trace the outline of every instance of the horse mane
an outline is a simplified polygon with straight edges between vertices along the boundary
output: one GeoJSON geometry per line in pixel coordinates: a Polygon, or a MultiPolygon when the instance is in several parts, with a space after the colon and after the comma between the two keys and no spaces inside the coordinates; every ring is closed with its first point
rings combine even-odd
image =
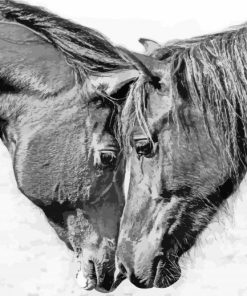
{"type": "MultiPolygon", "coordinates": [[[[209,123],[209,114],[213,115],[216,124],[217,132],[216,136],[218,144],[218,148],[223,149],[222,153],[227,156],[232,164],[239,164],[246,165],[245,157],[247,154],[246,146],[247,128],[247,26],[243,25],[224,32],[223,32],[175,42],[155,51],[153,56],[161,60],[169,60],[171,86],[174,106],[173,115],[174,120],[179,120],[184,128],[188,130],[188,123],[182,118],[184,118],[181,106],[176,105],[178,95],[182,100],[182,104],[196,106],[203,114],[205,128],[213,141],[213,130],[209,123]]],[[[150,134],[147,130],[148,125],[146,116],[145,87],[147,81],[140,78],[133,86],[123,111],[123,126],[124,140],[128,145],[131,131],[137,121],[142,128],[146,135],[150,138],[150,134]],[[127,117],[131,119],[126,121],[127,117]]]]}
{"type": "Polygon", "coordinates": [[[99,75],[102,73],[122,69],[130,68],[131,66],[119,53],[117,49],[102,35],[98,32],[92,29],[79,25],[48,12],[42,8],[7,0],[0,3],[0,14],[4,19],[21,24],[35,31],[49,42],[56,48],[64,54],[68,61],[74,65],[79,65],[84,74],[92,74],[99,75]]]}
{"type": "Polygon", "coordinates": [[[244,24],[233,26],[221,32],[193,37],[188,39],[178,39],[167,41],[164,45],[150,53],[150,56],[159,60],[166,60],[171,57],[176,53],[178,53],[182,51],[187,48],[190,48],[200,43],[214,39],[223,37],[223,35],[228,34],[234,33],[236,31],[247,28],[247,24],[245,22],[244,24]]]}

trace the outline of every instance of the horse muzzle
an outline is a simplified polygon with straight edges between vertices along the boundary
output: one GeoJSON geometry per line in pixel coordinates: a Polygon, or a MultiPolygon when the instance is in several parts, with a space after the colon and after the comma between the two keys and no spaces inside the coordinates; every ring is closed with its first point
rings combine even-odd
{"type": "Polygon", "coordinates": [[[181,270],[177,258],[168,258],[165,256],[157,256],[152,260],[148,260],[148,262],[136,262],[131,266],[127,263],[122,262],[118,261],[118,273],[115,277],[115,281],[114,286],[117,286],[123,279],[128,278],[132,284],[139,288],[154,288],[152,287],[161,288],[165,288],[170,286],[175,283],[179,279],[181,275],[181,270]]]}
{"type": "Polygon", "coordinates": [[[114,274],[115,268],[107,268],[104,266],[94,262],[91,259],[86,265],[82,266],[80,270],[78,272],[76,277],[78,285],[83,289],[88,291],[94,289],[100,292],[110,292],[115,289],[114,288],[113,281],[114,283],[114,274]]]}

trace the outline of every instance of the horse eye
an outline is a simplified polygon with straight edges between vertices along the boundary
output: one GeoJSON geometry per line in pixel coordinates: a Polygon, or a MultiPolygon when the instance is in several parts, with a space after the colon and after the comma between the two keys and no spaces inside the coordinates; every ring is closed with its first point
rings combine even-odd
{"type": "Polygon", "coordinates": [[[135,146],[136,151],[139,157],[140,156],[144,156],[148,158],[152,157],[154,154],[154,148],[152,142],[149,140],[138,140],[140,141],[136,141],[135,146]]]}
{"type": "Polygon", "coordinates": [[[116,156],[115,152],[111,151],[105,151],[100,153],[100,157],[101,165],[104,167],[111,167],[115,166],[116,162],[116,156]]]}

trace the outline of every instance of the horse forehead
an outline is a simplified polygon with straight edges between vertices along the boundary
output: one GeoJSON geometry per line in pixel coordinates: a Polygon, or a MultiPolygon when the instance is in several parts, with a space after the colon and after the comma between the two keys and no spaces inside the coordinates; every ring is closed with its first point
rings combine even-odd
{"type": "Polygon", "coordinates": [[[149,95],[148,98],[148,110],[147,115],[149,123],[150,126],[154,125],[161,121],[163,120],[161,119],[167,118],[172,110],[173,104],[172,95],[169,89],[163,93],[160,93],[156,91],[149,95]]]}
{"type": "Polygon", "coordinates": [[[95,127],[95,123],[97,123],[97,125],[99,125],[103,128],[107,121],[109,116],[111,113],[111,109],[109,105],[105,104],[104,107],[98,107],[97,104],[91,104],[93,105],[89,105],[88,111],[89,111],[87,119],[87,122],[88,126],[95,127]]]}
{"type": "Polygon", "coordinates": [[[155,69],[153,69],[153,73],[159,77],[159,81],[160,89],[151,87],[151,89],[147,85],[147,96],[148,116],[149,124],[151,125],[160,120],[164,117],[168,115],[172,108],[173,103],[172,100],[172,84],[170,70],[170,62],[164,62],[163,66],[155,69]]]}

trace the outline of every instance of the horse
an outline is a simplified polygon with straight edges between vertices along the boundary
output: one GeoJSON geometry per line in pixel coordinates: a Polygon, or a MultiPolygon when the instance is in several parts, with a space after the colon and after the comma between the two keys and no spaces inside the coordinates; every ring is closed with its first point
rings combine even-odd
{"type": "Polygon", "coordinates": [[[102,292],[110,291],[113,282],[115,267],[114,260],[120,218],[124,202],[122,181],[124,161],[118,140],[113,136],[114,119],[117,109],[114,99],[120,99],[131,81],[140,74],[134,66],[120,55],[118,51],[103,35],[89,28],[70,22],[40,8],[11,1],[0,2],[0,130],[1,139],[11,155],[17,186],[22,193],[43,211],[58,235],[74,253],[79,263],[78,279],[82,287],[89,290],[94,288],[102,292]]]}
{"type": "Polygon", "coordinates": [[[223,32],[180,41],[175,41],[163,47],[156,47],[150,56],[158,60],[148,65],[149,70],[142,74],[132,85],[120,117],[122,140],[125,146],[127,166],[129,170],[129,187],[121,220],[116,255],[116,263],[118,267],[118,276],[126,277],[139,288],[166,288],[181,278],[180,257],[194,246],[199,236],[219,211],[226,206],[229,196],[236,191],[246,172],[247,149],[246,145],[247,127],[247,42],[247,25],[242,25],[223,32]]]}

